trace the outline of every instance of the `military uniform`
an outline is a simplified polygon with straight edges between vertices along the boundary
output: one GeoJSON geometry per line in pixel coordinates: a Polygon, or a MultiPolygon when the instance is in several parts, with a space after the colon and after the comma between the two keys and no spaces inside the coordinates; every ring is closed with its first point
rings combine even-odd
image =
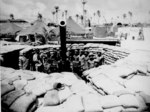
{"type": "Polygon", "coordinates": [[[33,61],[35,68],[36,71],[40,71],[40,67],[41,69],[42,63],[40,59],[39,60],[39,55],[40,54],[36,53],[34,54],[33,55],[33,61]]]}
{"type": "Polygon", "coordinates": [[[29,59],[26,58],[24,54],[21,54],[19,57],[19,68],[25,70],[29,68],[29,59]]]}

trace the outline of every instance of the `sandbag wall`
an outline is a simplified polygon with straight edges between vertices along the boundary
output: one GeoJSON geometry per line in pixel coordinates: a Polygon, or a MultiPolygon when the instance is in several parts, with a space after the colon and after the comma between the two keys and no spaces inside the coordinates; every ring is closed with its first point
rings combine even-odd
{"type": "MultiPolygon", "coordinates": [[[[66,72],[58,73],[46,74],[37,72],[33,72],[25,70],[16,70],[9,68],[0,67],[2,72],[1,79],[1,92],[2,112],[10,112],[8,111],[15,112],[130,112],[148,112],[150,104],[150,94],[146,93],[144,90],[135,92],[130,89],[126,88],[107,76],[99,75],[95,78],[93,73],[91,84],[87,84],[82,80],[78,79],[73,73],[66,72]],[[60,83],[66,85],[59,90],[55,89],[54,85],[60,83]],[[91,87],[92,82],[99,88],[99,92],[91,87]],[[97,77],[97,82],[95,81],[97,77]]],[[[91,77],[91,73],[87,76],[91,77]]],[[[142,85],[149,89],[146,85],[142,85]]],[[[140,80],[142,76],[139,75],[140,80]]],[[[137,84],[140,82],[134,82],[137,84]]],[[[149,81],[147,76],[148,81],[149,81]]]]}
{"type": "MultiPolygon", "coordinates": [[[[118,107],[118,100],[120,101],[122,108],[123,106],[123,111],[128,112],[137,112],[150,111],[150,87],[149,89],[150,81],[150,52],[148,51],[144,51],[138,50],[133,52],[132,52],[129,56],[123,59],[117,60],[114,64],[101,66],[99,67],[88,70],[83,73],[86,78],[90,83],[95,90],[102,95],[106,97],[106,99],[102,101],[106,102],[104,101],[106,100],[107,102],[107,106],[113,110],[114,107],[118,107]]],[[[117,110],[113,111],[116,112],[116,111],[117,110]]]]}
{"type": "Polygon", "coordinates": [[[116,61],[126,57],[130,54],[130,51],[129,50],[120,48],[115,46],[110,46],[107,45],[103,46],[104,51],[105,51],[103,55],[104,55],[104,60],[105,58],[104,63],[107,64],[112,64],[116,62],[116,61]]]}
{"type": "Polygon", "coordinates": [[[84,107],[82,101],[82,96],[84,96],[84,94],[93,94],[97,95],[99,94],[95,91],[82,80],[77,78],[76,75],[70,72],[54,73],[48,74],[37,72],[30,71],[26,70],[17,70],[10,68],[0,67],[1,73],[1,96],[2,112],[52,112],[71,112],[75,111],[76,112],[80,111],[84,111],[84,107]],[[58,89],[59,84],[60,84],[64,85],[58,89]]]}
{"type": "Polygon", "coordinates": [[[105,65],[85,71],[84,74],[87,79],[91,83],[86,83],[82,80],[77,78],[74,74],[69,72],[55,73],[48,74],[36,72],[25,70],[15,70],[11,68],[0,67],[1,73],[1,92],[2,112],[6,112],[10,111],[17,112],[130,112],[144,112],[149,111],[150,101],[150,87],[149,89],[150,81],[150,53],[142,51],[137,51],[132,53],[127,57],[118,61],[111,65],[105,65]],[[55,85],[59,83],[64,84],[60,89],[56,89],[58,85],[55,85]]]}
{"type": "Polygon", "coordinates": [[[104,64],[109,65],[115,63],[115,62],[128,56],[131,52],[130,50],[122,48],[117,46],[113,46],[102,44],[87,44],[83,46],[83,48],[87,48],[90,52],[90,49],[92,51],[96,50],[94,51],[101,51],[104,57],[104,64]]]}

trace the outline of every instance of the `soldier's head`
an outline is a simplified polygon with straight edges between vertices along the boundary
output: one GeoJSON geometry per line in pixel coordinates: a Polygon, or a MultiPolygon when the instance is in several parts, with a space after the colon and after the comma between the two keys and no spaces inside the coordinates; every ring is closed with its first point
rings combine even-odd
{"type": "Polygon", "coordinates": [[[89,59],[92,60],[94,59],[94,54],[91,52],[89,55],[89,59]]]}
{"type": "Polygon", "coordinates": [[[103,54],[101,52],[97,52],[97,55],[100,56],[103,54]]]}
{"type": "Polygon", "coordinates": [[[74,51],[75,56],[76,55],[78,54],[78,50],[76,48],[74,51]]]}
{"type": "Polygon", "coordinates": [[[98,60],[94,60],[94,66],[97,67],[98,67],[98,60]]]}

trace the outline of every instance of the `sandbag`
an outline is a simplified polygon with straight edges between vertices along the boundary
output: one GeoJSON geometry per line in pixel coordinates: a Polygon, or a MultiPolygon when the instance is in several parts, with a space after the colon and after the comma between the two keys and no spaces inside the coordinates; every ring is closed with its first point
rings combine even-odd
{"type": "Polygon", "coordinates": [[[10,92],[2,97],[2,103],[7,104],[5,105],[10,106],[16,99],[25,94],[25,91],[21,90],[18,90],[10,92]]]}
{"type": "Polygon", "coordinates": [[[26,81],[28,80],[16,80],[18,81],[14,81],[13,84],[14,85],[16,89],[21,90],[26,86],[28,82],[26,81]]]}
{"type": "Polygon", "coordinates": [[[37,99],[37,107],[39,107],[43,105],[44,101],[44,97],[41,97],[37,99]]]}
{"type": "Polygon", "coordinates": [[[56,90],[51,90],[47,92],[44,97],[44,106],[55,106],[60,104],[60,99],[59,98],[58,91],[56,90]]]}
{"type": "Polygon", "coordinates": [[[18,76],[11,76],[11,77],[4,80],[3,81],[3,82],[7,82],[7,83],[12,85],[14,81],[20,80],[20,77],[18,76]]]}
{"type": "Polygon", "coordinates": [[[97,75],[101,74],[102,72],[102,70],[97,68],[92,68],[92,69],[89,74],[88,77],[92,77],[91,78],[96,76],[97,75]]]}
{"type": "Polygon", "coordinates": [[[3,83],[1,83],[1,96],[2,96],[9,92],[14,90],[16,88],[14,86],[9,84],[3,83]]]}
{"type": "Polygon", "coordinates": [[[0,67],[2,68],[0,68],[1,74],[1,80],[7,79],[11,77],[12,77],[12,73],[16,71],[15,70],[11,68],[0,67]]]}
{"type": "Polygon", "coordinates": [[[71,96],[72,94],[71,89],[70,91],[69,87],[65,86],[65,88],[61,90],[58,91],[58,95],[60,100],[60,103],[62,103],[67,100],[67,98],[71,96]]]}
{"type": "Polygon", "coordinates": [[[99,68],[92,68],[88,70],[86,70],[83,72],[83,76],[87,76],[99,68]]]}
{"type": "Polygon", "coordinates": [[[130,94],[125,94],[127,95],[121,95],[119,98],[121,105],[126,108],[139,108],[139,104],[138,101],[135,96],[130,94]]]}
{"type": "Polygon", "coordinates": [[[125,88],[116,82],[112,80],[108,77],[105,75],[98,75],[97,77],[93,77],[92,82],[93,80],[93,82],[96,86],[98,88],[103,89],[101,90],[105,91],[105,93],[109,94],[113,94],[113,92],[120,90],[124,90],[125,88]]]}
{"type": "Polygon", "coordinates": [[[82,98],[85,111],[86,112],[103,112],[103,110],[101,106],[100,99],[99,97],[101,97],[96,94],[86,94],[88,95],[84,95],[82,98]]]}
{"type": "Polygon", "coordinates": [[[38,96],[43,95],[45,92],[46,94],[47,86],[45,82],[45,80],[39,79],[31,81],[27,82],[29,83],[24,87],[24,90],[28,93],[32,93],[38,96]]]}
{"type": "Polygon", "coordinates": [[[36,105],[36,96],[32,94],[26,94],[22,96],[15,101],[10,107],[10,109],[14,112],[27,112],[32,108],[33,110],[32,106],[36,107],[33,105],[36,105]]]}
{"type": "Polygon", "coordinates": [[[37,79],[42,79],[48,76],[48,74],[39,72],[33,71],[30,73],[37,79]]]}
{"type": "Polygon", "coordinates": [[[73,95],[67,99],[63,104],[63,107],[65,111],[63,112],[84,112],[84,108],[82,102],[81,96],[77,95],[73,95]]]}
{"type": "Polygon", "coordinates": [[[150,63],[147,67],[147,72],[149,72],[150,74],[150,63]]]}
{"type": "Polygon", "coordinates": [[[104,108],[103,112],[122,112],[124,108],[122,106],[118,106],[116,107],[105,109],[104,108]]]}
{"type": "Polygon", "coordinates": [[[128,67],[122,66],[121,67],[117,67],[112,70],[114,71],[109,71],[112,73],[109,73],[113,76],[124,77],[126,77],[130,75],[135,73],[136,71],[133,69],[128,67]]]}
{"type": "Polygon", "coordinates": [[[121,103],[118,97],[113,95],[105,95],[107,96],[102,96],[100,99],[102,107],[105,109],[111,108],[119,106],[121,106],[121,103]]]}
{"type": "Polygon", "coordinates": [[[67,111],[62,111],[64,110],[60,107],[62,106],[45,106],[47,107],[42,107],[38,108],[35,112],[65,112],[67,111]]]}
{"type": "Polygon", "coordinates": [[[63,77],[60,78],[56,80],[56,81],[66,85],[70,86],[77,82],[78,82],[79,79],[75,76],[75,74],[71,72],[63,72],[61,73],[63,77]]]}
{"type": "Polygon", "coordinates": [[[64,76],[60,73],[50,73],[49,76],[55,78],[53,79],[58,79],[63,77],[64,76]]]}
{"type": "Polygon", "coordinates": [[[79,95],[83,95],[89,93],[95,93],[95,91],[93,91],[93,89],[84,82],[85,81],[80,80],[79,81],[71,86],[71,90],[74,94],[75,93],[79,95]]]}
{"type": "Polygon", "coordinates": [[[147,74],[147,66],[145,65],[136,65],[137,70],[142,73],[145,74],[147,74]]]}
{"type": "Polygon", "coordinates": [[[138,94],[135,95],[135,96],[138,101],[139,105],[139,108],[137,110],[141,112],[145,111],[146,109],[147,111],[147,107],[145,102],[143,98],[138,94]]]}
{"type": "Polygon", "coordinates": [[[135,76],[131,79],[126,82],[125,85],[126,88],[131,90],[137,92],[141,91],[147,93],[145,94],[150,94],[150,86],[149,88],[150,82],[150,77],[146,76],[143,76],[137,75],[135,76]]]}
{"type": "Polygon", "coordinates": [[[140,112],[136,109],[138,108],[131,107],[129,108],[124,108],[122,112],[140,112]]]}
{"type": "Polygon", "coordinates": [[[36,78],[32,75],[31,75],[23,73],[23,74],[20,75],[22,80],[34,80],[36,78]]]}
{"type": "Polygon", "coordinates": [[[134,94],[134,92],[130,90],[124,89],[125,90],[120,90],[113,92],[113,95],[115,95],[119,97],[119,96],[127,94],[134,94]]]}
{"type": "Polygon", "coordinates": [[[150,95],[143,93],[145,92],[140,92],[139,95],[144,99],[145,103],[150,105],[150,95]]]}

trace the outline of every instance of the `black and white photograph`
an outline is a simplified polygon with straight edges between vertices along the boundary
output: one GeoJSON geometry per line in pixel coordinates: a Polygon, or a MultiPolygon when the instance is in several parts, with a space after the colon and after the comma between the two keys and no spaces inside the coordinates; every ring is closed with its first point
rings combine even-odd
{"type": "Polygon", "coordinates": [[[0,112],[150,112],[150,0],[0,0],[0,80],[1,88],[0,86],[1,95],[0,112]]]}

